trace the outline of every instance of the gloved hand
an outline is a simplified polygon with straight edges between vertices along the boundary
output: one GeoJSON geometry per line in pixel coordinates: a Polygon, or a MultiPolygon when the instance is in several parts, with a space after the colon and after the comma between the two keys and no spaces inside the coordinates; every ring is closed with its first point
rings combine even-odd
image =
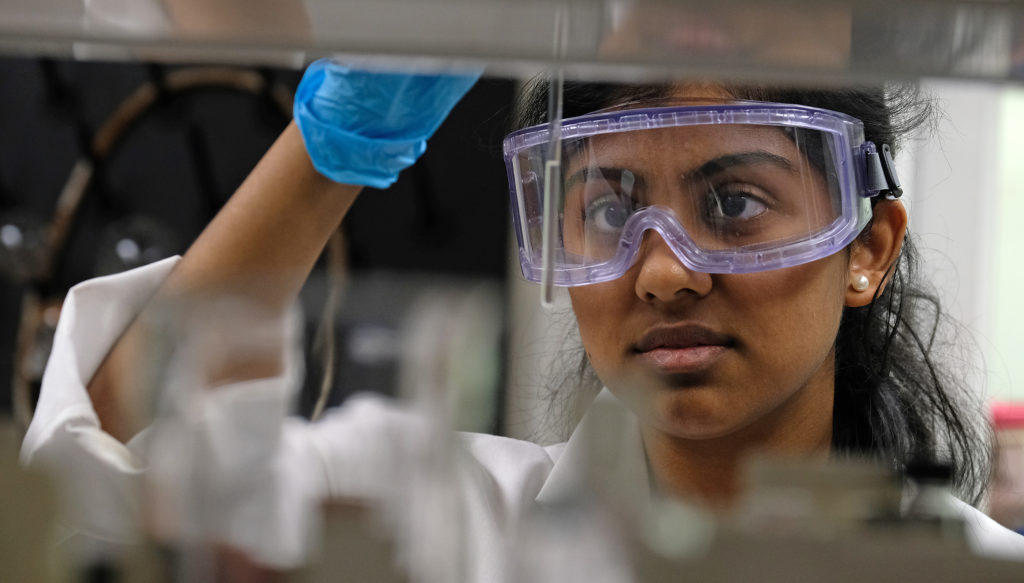
{"type": "Polygon", "coordinates": [[[440,125],[457,102],[479,78],[479,73],[452,75],[429,75],[357,70],[327,59],[320,59],[309,66],[298,88],[294,103],[294,116],[313,164],[320,173],[337,182],[385,188],[394,183],[400,171],[412,165],[425,150],[427,140],[440,125]]]}

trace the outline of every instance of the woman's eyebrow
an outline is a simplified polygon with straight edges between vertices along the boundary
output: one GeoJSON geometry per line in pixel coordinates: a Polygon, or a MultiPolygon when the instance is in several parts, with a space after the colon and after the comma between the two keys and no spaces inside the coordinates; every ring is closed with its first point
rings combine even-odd
{"type": "MultiPolygon", "coordinates": [[[[698,178],[707,179],[732,167],[768,164],[795,174],[799,171],[792,161],[783,156],[762,150],[726,154],[714,158],[704,163],[699,167],[684,174],[684,179],[688,181],[698,178]]],[[[585,181],[595,177],[614,180],[618,179],[625,170],[621,168],[607,167],[586,166],[568,176],[563,185],[563,189],[568,190],[577,183],[585,181]]]]}
{"type": "Polygon", "coordinates": [[[621,168],[606,167],[586,166],[568,176],[563,185],[563,190],[568,191],[575,183],[586,181],[594,177],[606,179],[618,180],[625,170],[621,168]]]}
{"type": "Polygon", "coordinates": [[[753,151],[726,154],[709,160],[696,169],[684,174],[684,179],[688,181],[698,177],[706,179],[725,171],[734,166],[753,165],[760,165],[764,164],[771,165],[795,174],[800,172],[788,158],[767,151],[757,150],[753,151]]]}

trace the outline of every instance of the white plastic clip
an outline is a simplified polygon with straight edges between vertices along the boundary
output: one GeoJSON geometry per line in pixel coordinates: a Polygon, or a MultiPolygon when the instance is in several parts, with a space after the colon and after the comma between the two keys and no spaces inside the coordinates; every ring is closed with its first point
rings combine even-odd
{"type": "Polygon", "coordinates": [[[568,7],[564,4],[559,4],[555,13],[554,34],[554,50],[555,65],[549,85],[548,117],[549,121],[549,158],[545,164],[543,228],[542,239],[541,303],[544,309],[552,309],[554,305],[554,289],[553,276],[554,248],[553,243],[557,235],[558,225],[558,210],[561,200],[561,128],[563,104],[564,72],[562,65],[567,52],[568,34],[568,7]]]}

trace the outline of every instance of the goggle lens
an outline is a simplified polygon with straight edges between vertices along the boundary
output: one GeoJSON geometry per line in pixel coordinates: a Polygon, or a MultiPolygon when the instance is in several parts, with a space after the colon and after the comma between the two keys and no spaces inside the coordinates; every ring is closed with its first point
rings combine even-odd
{"type": "MultiPolygon", "coordinates": [[[[849,237],[849,230],[863,225],[865,202],[851,194],[856,177],[848,164],[853,153],[846,135],[830,129],[771,123],[697,123],[621,131],[592,132],[568,131],[561,143],[560,187],[554,255],[557,284],[572,285],[608,278],[608,270],[625,271],[645,231],[655,228],[690,268],[711,272],[745,272],[776,268],[798,261],[792,248],[806,242],[820,256],[823,238],[849,237]],[[772,262],[781,249],[786,259],[772,262]]],[[[539,141],[516,150],[510,159],[510,177],[513,181],[525,274],[533,280],[527,266],[540,263],[545,167],[551,157],[547,142],[539,141]]]]}

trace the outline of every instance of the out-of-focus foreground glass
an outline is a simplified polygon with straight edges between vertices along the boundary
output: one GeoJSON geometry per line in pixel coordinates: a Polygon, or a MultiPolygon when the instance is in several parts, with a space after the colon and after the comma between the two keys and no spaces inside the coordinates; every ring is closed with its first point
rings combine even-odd
{"type": "Polygon", "coordinates": [[[562,2],[497,0],[262,0],[254,3],[237,0],[8,0],[0,6],[0,46],[9,51],[105,58],[301,63],[303,51],[309,56],[340,52],[367,54],[489,59],[495,70],[522,71],[539,63],[563,62],[580,74],[629,78],[658,77],[668,71],[717,76],[810,80],[889,79],[896,77],[945,76],[1002,80],[1019,78],[1024,72],[1021,32],[1024,9],[1018,2],[948,2],[937,0],[728,1],[712,5],[694,0],[575,0],[562,2]],[[556,27],[565,30],[564,42],[554,42],[556,27]]]}
{"type": "MultiPolygon", "coordinates": [[[[949,485],[928,468],[908,482],[890,470],[854,461],[760,459],[748,466],[745,493],[731,511],[717,514],[662,495],[649,484],[637,423],[616,403],[598,396],[566,449],[574,452],[533,501],[505,497],[516,488],[493,480],[487,462],[544,466],[551,460],[513,441],[452,431],[491,431],[499,401],[504,311],[498,290],[486,283],[391,277],[381,280],[352,280],[334,290],[339,304],[325,325],[344,334],[333,337],[335,366],[363,366],[375,374],[343,375],[326,390],[378,389],[396,398],[350,395],[342,407],[318,413],[314,423],[288,416],[302,375],[295,319],[229,295],[179,300],[156,311],[133,364],[136,411],[149,427],[129,444],[138,470],[128,488],[111,497],[101,476],[88,474],[61,482],[65,503],[59,521],[76,532],[60,546],[64,569],[42,574],[62,583],[86,571],[129,581],[410,581],[433,583],[456,581],[673,581],[683,572],[702,580],[759,578],[771,582],[823,578],[849,568],[879,581],[905,581],[909,565],[923,582],[946,576],[1001,581],[1019,581],[1024,563],[980,557],[969,548],[964,522],[948,503],[949,485]],[[121,505],[135,509],[125,522],[121,505]]],[[[5,562],[26,545],[47,545],[45,527],[15,538],[5,562]]]]}
{"type": "MultiPolygon", "coordinates": [[[[302,427],[303,442],[284,440],[301,368],[294,322],[227,298],[169,306],[155,323],[137,366],[139,415],[156,420],[136,446],[146,471],[132,489],[136,523],[124,525],[141,543],[127,550],[76,537],[62,547],[75,549],[74,564],[107,565],[94,572],[119,572],[129,581],[277,580],[318,582],[331,580],[448,582],[479,579],[483,563],[499,566],[493,581],[668,581],[684,573],[695,580],[738,579],[779,580],[823,579],[848,568],[871,580],[1021,580],[1021,565],[974,556],[965,545],[962,525],[942,505],[904,491],[899,478],[871,466],[762,461],[750,468],[749,491],[734,515],[722,517],[659,496],[635,481],[636,430],[599,400],[580,436],[582,453],[562,483],[568,487],[519,517],[520,501],[479,495],[504,491],[464,463],[478,441],[450,430],[489,430],[516,411],[496,389],[503,367],[503,292],[474,284],[395,279],[382,284],[353,282],[342,291],[342,307],[326,328],[347,330],[346,338],[320,336],[360,371],[334,382],[340,362],[325,367],[326,390],[376,389],[400,397],[396,408],[383,410],[377,398],[354,398],[345,411],[323,411],[321,422],[302,427]],[[471,523],[482,507],[509,521],[501,542],[471,523]],[[364,463],[333,474],[331,460],[354,451],[364,463]],[[394,290],[408,290],[392,305],[381,298],[394,290]]],[[[488,62],[490,74],[520,76],[560,63],[571,78],[644,80],[679,75],[822,82],[874,80],[932,75],[1012,81],[1024,76],[1020,3],[874,2],[728,2],[712,9],[695,2],[607,1],[557,3],[500,1],[225,2],[167,0],[150,2],[13,0],[0,5],[0,46],[9,51],[124,59],[191,60],[298,64],[313,55],[338,51],[388,57],[462,58],[488,62]],[[557,20],[566,26],[562,43],[555,43],[557,20]]],[[[99,511],[103,482],[69,482],[64,509],[73,520],[99,511]]],[[[41,549],[53,531],[41,529],[6,538],[0,565],[17,565],[24,548],[41,549]]],[[[8,501],[42,491],[31,503],[53,509],[44,490],[14,480],[17,470],[2,469],[8,501]]],[[[68,581],[72,574],[39,573],[40,581],[68,581]]],[[[501,181],[480,196],[505,196],[501,181]]],[[[515,453],[497,446],[490,454],[515,453]]]]}

